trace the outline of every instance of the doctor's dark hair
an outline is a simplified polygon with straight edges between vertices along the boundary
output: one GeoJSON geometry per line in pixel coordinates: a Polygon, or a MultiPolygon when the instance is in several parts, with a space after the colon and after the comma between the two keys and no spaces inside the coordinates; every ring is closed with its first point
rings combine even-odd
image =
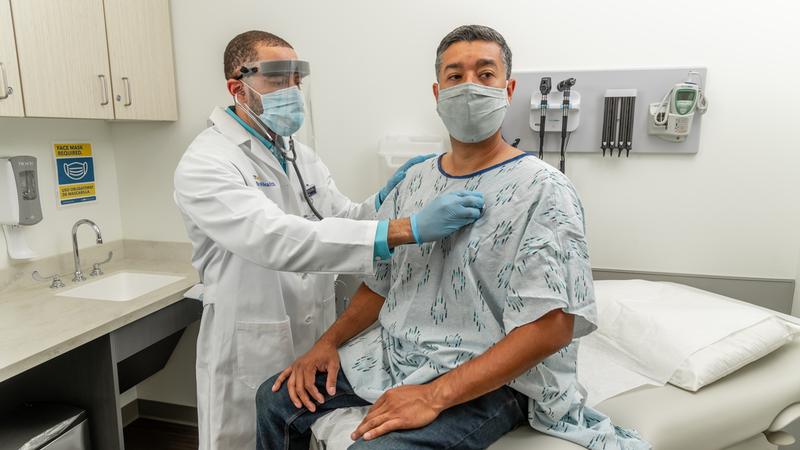
{"type": "Polygon", "coordinates": [[[453,30],[444,37],[437,48],[435,66],[437,81],[439,76],[442,60],[443,53],[452,45],[458,42],[463,42],[484,41],[497,43],[500,47],[502,56],[503,63],[506,69],[506,78],[510,79],[511,75],[512,61],[512,54],[510,49],[502,35],[498,32],[490,27],[479,25],[463,25],[453,30]]]}
{"type": "Polygon", "coordinates": [[[240,34],[233,38],[228,44],[224,52],[224,71],[226,79],[232,79],[239,75],[239,70],[244,63],[250,62],[257,58],[257,48],[260,46],[293,48],[287,41],[276,35],[264,31],[252,30],[240,34]]]}

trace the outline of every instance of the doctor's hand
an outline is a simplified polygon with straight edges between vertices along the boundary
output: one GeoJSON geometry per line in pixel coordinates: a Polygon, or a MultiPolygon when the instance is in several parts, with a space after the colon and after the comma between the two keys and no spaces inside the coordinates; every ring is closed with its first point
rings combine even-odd
{"type": "Polygon", "coordinates": [[[437,241],[474,222],[481,216],[484,205],[483,193],[463,190],[446,194],[433,200],[418,213],[411,216],[411,226],[415,241],[419,244],[426,242],[437,241]]]}
{"type": "Polygon", "coordinates": [[[411,158],[400,167],[387,182],[385,186],[378,192],[378,207],[384,201],[392,190],[405,178],[407,171],[411,167],[435,156],[436,156],[435,152],[429,154],[421,155],[411,158]]]}
{"type": "Polygon", "coordinates": [[[431,385],[405,385],[388,390],[376,401],[360,424],[351,435],[353,442],[363,437],[364,440],[370,440],[396,430],[421,428],[433,422],[445,408],[437,404],[431,385]]]}
{"type": "Polygon", "coordinates": [[[278,391],[285,380],[291,401],[298,408],[305,406],[310,412],[315,412],[316,406],[313,400],[315,400],[320,404],[324,403],[324,397],[316,387],[315,382],[317,372],[327,372],[326,388],[329,395],[335,395],[336,382],[340,364],[339,356],[335,345],[320,340],[305,354],[296,360],[280,374],[272,388],[273,393],[278,391]]]}

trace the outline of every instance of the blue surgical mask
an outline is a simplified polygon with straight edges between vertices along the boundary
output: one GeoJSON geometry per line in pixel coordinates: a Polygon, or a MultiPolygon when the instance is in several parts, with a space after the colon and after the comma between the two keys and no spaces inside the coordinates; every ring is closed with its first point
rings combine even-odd
{"type": "Polygon", "coordinates": [[[290,136],[297,132],[303,124],[305,111],[303,94],[297,86],[294,86],[265,94],[261,94],[246,83],[242,83],[260,96],[262,105],[262,112],[258,116],[265,125],[271,130],[278,135],[286,137],[290,136]]]}
{"type": "Polygon", "coordinates": [[[484,141],[500,129],[509,103],[506,89],[471,83],[465,83],[440,90],[437,105],[437,111],[450,135],[458,141],[466,143],[474,143],[484,141]]]}

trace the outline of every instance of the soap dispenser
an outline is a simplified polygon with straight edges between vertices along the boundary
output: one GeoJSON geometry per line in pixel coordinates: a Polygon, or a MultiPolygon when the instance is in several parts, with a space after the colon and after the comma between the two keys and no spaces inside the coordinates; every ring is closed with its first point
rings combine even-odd
{"type": "Polygon", "coordinates": [[[21,226],[29,226],[39,223],[42,219],[42,214],[39,191],[36,158],[31,156],[0,157],[0,223],[5,231],[6,241],[9,256],[13,259],[29,259],[36,256],[25,241],[21,226]]]}

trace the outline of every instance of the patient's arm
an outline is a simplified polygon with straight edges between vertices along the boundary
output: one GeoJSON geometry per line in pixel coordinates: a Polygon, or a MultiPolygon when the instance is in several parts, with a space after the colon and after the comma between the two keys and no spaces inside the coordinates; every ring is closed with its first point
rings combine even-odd
{"type": "Polygon", "coordinates": [[[570,343],[572,338],[574,316],[558,309],[546,314],[536,321],[516,328],[494,346],[480,356],[443,375],[427,385],[411,385],[398,387],[388,391],[377,400],[367,415],[351,437],[355,440],[360,438],[371,439],[395,430],[419,428],[431,423],[444,410],[500,388],[570,343]]]}
{"type": "Polygon", "coordinates": [[[372,325],[378,318],[381,309],[384,302],[384,298],[370,289],[366,284],[362,283],[352,298],[351,302],[343,313],[327,331],[320,337],[319,341],[325,341],[337,348],[372,325]]]}
{"type": "Polygon", "coordinates": [[[518,327],[482,355],[449,372],[430,383],[434,393],[435,404],[442,410],[471,400],[501,387],[569,344],[572,338],[574,316],[558,309],[548,313],[534,322],[518,327]]]}
{"type": "Polygon", "coordinates": [[[353,297],[349,306],[345,311],[308,352],[297,359],[280,374],[272,388],[273,392],[279,390],[285,380],[289,395],[296,408],[300,408],[304,405],[313,413],[317,408],[311,398],[315,399],[320,404],[324,402],[324,398],[315,385],[315,381],[317,372],[327,372],[326,388],[329,395],[334,395],[337,377],[340,366],[337,348],[370,326],[377,320],[384,298],[374,292],[362,283],[353,297]]]}

